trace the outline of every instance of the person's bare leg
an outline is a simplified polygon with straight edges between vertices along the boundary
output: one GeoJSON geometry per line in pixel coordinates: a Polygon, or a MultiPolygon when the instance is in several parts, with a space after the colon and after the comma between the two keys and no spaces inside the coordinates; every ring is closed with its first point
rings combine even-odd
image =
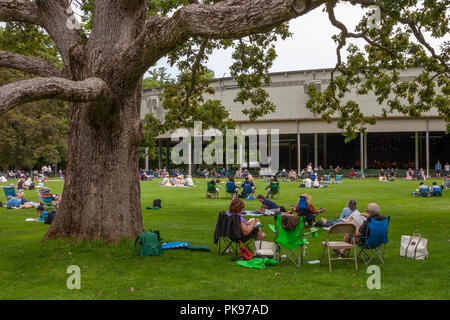
{"type": "MultiPolygon", "coordinates": [[[[347,233],[344,237],[343,241],[349,243],[351,243],[351,236],[348,234],[347,233]]],[[[345,254],[346,250],[347,249],[340,249],[339,252],[343,255],[345,254]]]]}
{"type": "Polygon", "coordinates": [[[260,228],[257,236],[255,239],[256,240],[263,240],[266,236],[266,234],[261,231],[261,230],[260,228]]]}

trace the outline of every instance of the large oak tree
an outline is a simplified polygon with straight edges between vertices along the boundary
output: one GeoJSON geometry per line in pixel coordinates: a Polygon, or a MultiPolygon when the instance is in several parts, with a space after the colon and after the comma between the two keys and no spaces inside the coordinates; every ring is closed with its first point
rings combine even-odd
{"type": "Polygon", "coordinates": [[[272,111],[274,107],[260,85],[271,81],[266,72],[275,55],[270,44],[277,36],[286,37],[285,23],[320,7],[327,10],[330,21],[341,33],[336,36],[338,61],[336,68],[337,76],[325,92],[310,91],[312,98],[308,107],[323,114],[327,120],[336,115],[341,117],[340,127],[352,131],[356,124],[372,121],[360,114],[355,103],[340,103],[352,84],[362,86],[361,95],[372,90],[384,100],[392,101],[387,112],[398,110],[415,116],[435,106],[448,121],[448,93],[449,87],[448,42],[438,51],[425,40],[424,33],[431,33],[433,37],[442,38],[448,33],[447,1],[426,0],[422,6],[418,1],[356,0],[341,1],[364,7],[378,5],[383,15],[382,28],[375,30],[364,28],[364,18],[358,30],[351,32],[333,15],[337,1],[313,0],[252,0],[188,1],[100,0],[80,1],[87,14],[87,29],[77,28],[72,19],[68,0],[0,0],[0,22],[19,21],[39,26],[52,38],[62,60],[63,68],[58,68],[41,59],[0,50],[0,67],[13,68],[39,76],[0,87],[0,113],[27,102],[51,98],[70,101],[70,123],[66,177],[62,201],[57,216],[44,239],[66,237],[115,241],[125,237],[134,237],[143,231],[138,174],[138,152],[143,134],[140,118],[141,80],[145,72],[163,57],[168,56],[172,62],[181,61],[182,74],[177,84],[181,90],[167,90],[168,128],[190,121],[194,118],[216,113],[210,110],[223,110],[216,102],[203,103],[201,92],[207,92],[205,58],[214,48],[234,46],[236,63],[231,67],[241,89],[237,98],[241,102],[250,101],[254,107],[244,111],[252,119],[272,111]],[[424,67],[423,76],[406,87],[397,83],[398,71],[411,67],[424,67]],[[367,43],[364,54],[351,46],[348,63],[342,61],[340,52],[351,38],[364,39],[367,43]],[[407,106],[400,102],[409,97],[407,106]]]}

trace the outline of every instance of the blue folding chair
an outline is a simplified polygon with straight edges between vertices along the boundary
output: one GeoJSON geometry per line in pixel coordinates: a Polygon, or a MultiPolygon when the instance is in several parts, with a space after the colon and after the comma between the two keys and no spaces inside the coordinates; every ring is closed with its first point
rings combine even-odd
{"type": "Polygon", "coordinates": [[[331,183],[331,176],[329,175],[325,175],[325,183],[331,183]]]}
{"type": "Polygon", "coordinates": [[[246,181],[244,181],[242,185],[243,189],[243,193],[247,195],[249,195],[253,194],[256,188],[254,189],[252,184],[250,183],[246,183],[246,181]]]}
{"type": "Polygon", "coordinates": [[[6,198],[8,198],[8,196],[16,197],[16,192],[14,187],[3,187],[6,198]]]}
{"type": "Polygon", "coordinates": [[[450,188],[450,178],[444,178],[444,183],[446,188],[450,188]]]}
{"type": "Polygon", "coordinates": [[[314,221],[314,218],[310,212],[308,210],[307,206],[306,197],[302,196],[300,196],[300,199],[297,206],[299,209],[299,215],[302,216],[306,217],[306,223],[307,221],[310,226],[314,221]]]}
{"type": "Polygon", "coordinates": [[[366,241],[357,243],[359,250],[358,257],[361,256],[363,260],[366,265],[368,264],[376,257],[381,261],[379,262],[384,263],[384,256],[386,243],[388,243],[388,238],[387,236],[390,217],[389,215],[385,220],[379,221],[371,218],[368,224],[369,236],[367,237],[362,236],[357,238],[362,239],[366,241]]]}
{"type": "Polygon", "coordinates": [[[229,182],[226,183],[226,193],[227,195],[230,194],[232,198],[237,192],[236,191],[236,186],[234,182],[229,181],[229,182]]]}
{"type": "Polygon", "coordinates": [[[342,183],[342,175],[336,175],[335,183],[342,183]]]}

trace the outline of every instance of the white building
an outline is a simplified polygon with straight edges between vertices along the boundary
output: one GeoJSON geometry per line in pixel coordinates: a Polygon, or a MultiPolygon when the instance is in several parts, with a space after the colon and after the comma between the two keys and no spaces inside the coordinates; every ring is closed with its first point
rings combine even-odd
{"type": "MultiPolygon", "coordinates": [[[[347,98],[357,101],[363,113],[368,116],[375,115],[378,119],[376,125],[367,125],[367,134],[346,144],[335,122],[329,123],[322,120],[320,116],[307,110],[305,105],[308,100],[307,85],[314,84],[322,91],[329,85],[331,69],[311,70],[280,72],[271,74],[272,83],[265,88],[278,110],[251,123],[241,111],[247,106],[234,102],[238,88],[232,78],[215,79],[212,86],[215,90],[215,95],[206,98],[218,99],[229,110],[231,117],[241,129],[280,129],[280,168],[301,170],[311,161],[316,168],[320,165],[325,169],[331,165],[359,169],[362,163],[365,168],[395,167],[399,169],[414,168],[434,169],[434,164],[438,159],[442,164],[450,160],[450,136],[445,134],[446,124],[443,118],[439,116],[436,110],[432,110],[419,119],[412,119],[402,114],[394,113],[383,119],[381,112],[382,107],[378,104],[374,95],[361,96],[351,93],[347,98]]],[[[153,113],[158,119],[163,119],[164,111],[159,100],[159,88],[143,90],[141,110],[142,118],[147,113],[153,113]]],[[[168,133],[157,138],[161,147],[172,146],[168,133]]],[[[401,79],[407,80],[412,79],[419,70],[410,70],[401,74],[401,79]]],[[[153,167],[169,164],[156,162],[153,167]]],[[[163,158],[161,148],[159,162],[163,158]]]]}

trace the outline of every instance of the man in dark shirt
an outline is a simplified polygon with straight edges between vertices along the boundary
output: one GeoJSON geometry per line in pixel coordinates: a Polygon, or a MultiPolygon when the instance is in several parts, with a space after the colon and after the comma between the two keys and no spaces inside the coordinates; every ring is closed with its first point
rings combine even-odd
{"type": "Polygon", "coordinates": [[[273,212],[280,212],[280,206],[274,202],[263,196],[264,195],[259,194],[257,197],[258,201],[262,203],[262,206],[260,210],[264,210],[265,212],[265,209],[269,210],[273,212]]]}
{"type": "MultiPolygon", "coordinates": [[[[382,221],[386,219],[386,217],[379,214],[380,208],[377,203],[369,203],[367,206],[366,212],[368,217],[365,222],[364,222],[356,233],[356,237],[362,236],[367,237],[369,236],[369,230],[368,225],[371,219],[374,219],[378,221],[382,221]]],[[[364,239],[359,239],[362,240],[364,239]]]]}

